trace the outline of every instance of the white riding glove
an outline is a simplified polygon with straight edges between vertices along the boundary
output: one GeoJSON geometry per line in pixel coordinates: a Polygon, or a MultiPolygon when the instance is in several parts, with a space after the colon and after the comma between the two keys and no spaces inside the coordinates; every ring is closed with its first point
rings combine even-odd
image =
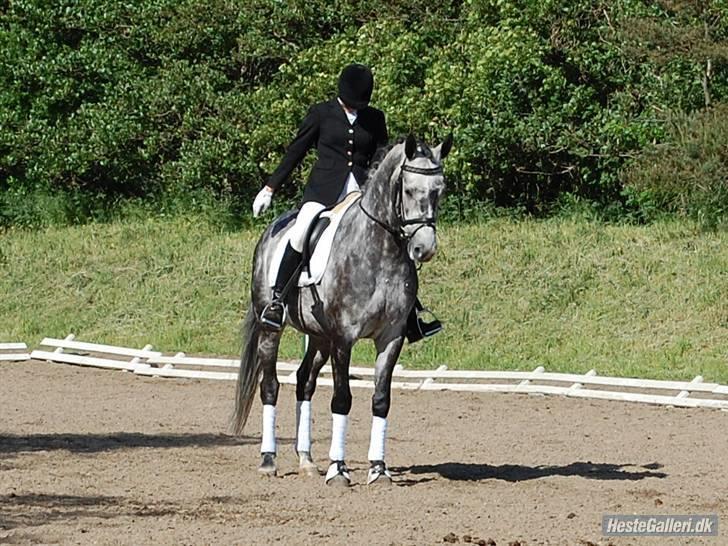
{"type": "Polygon", "coordinates": [[[260,190],[255,199],[252,208],[253,212],[253,216],[257,218],[261,214],[265,212],[269,207],[271,203],[272,197],[272,192],[265,187],[260,190]]]}

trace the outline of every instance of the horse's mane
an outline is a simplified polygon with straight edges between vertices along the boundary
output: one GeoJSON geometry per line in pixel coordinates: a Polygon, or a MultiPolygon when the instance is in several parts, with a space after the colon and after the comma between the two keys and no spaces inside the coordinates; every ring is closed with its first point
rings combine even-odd
{"type": "Polygon", "coordinates": [[[384,162],[386,157],[393,148],[405,141],[405,137],[401,137],[394,141],[377,149],[370,163],[366,177],[367,182],[372,180],[379,168],[384,162]]]}

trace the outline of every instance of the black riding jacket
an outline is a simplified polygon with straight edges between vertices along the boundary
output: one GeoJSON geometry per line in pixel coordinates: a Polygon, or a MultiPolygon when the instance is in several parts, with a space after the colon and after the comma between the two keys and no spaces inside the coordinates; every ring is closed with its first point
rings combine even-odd
{"type": "Polygon", "coordinates": [[[366,171],[377,148],[386,144],[388,140],[388,135],[384,113],[376,108],[368,107],[357,111],[357,117],[352,126],[349,122],[346,113],[336,98],[328,101],[316,104],[310,108],[299,128],[298,133],[287,149],[280,164],[267,181],[267,185],[276,190],[287,180],[291,173],[300,163],[311,148],[315,146],[318,152],[318,157],[312,169],[305,188],[302,202],[315,201],[327,206],[333,205],[341,192],[348,177],[349,171],[353,173],[360,186],[365,182],[366,171]]]}

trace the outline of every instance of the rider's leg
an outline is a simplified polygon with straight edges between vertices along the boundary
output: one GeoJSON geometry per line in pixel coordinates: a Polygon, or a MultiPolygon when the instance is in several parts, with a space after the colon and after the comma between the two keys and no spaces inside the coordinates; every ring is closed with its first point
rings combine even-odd
{"type": "Polygon", "coordinates": [[[308,230],[312,221],[320,212],[327,207],[317,202],[310,201],[303,204],[297,216],[295,224],[291,227],[290,236],[290,243],[293,249],[298,253],[302,253],[305,240],[308,230]]]}
{"type": "Polygon", "coordinates": [[[264,309],[261,315],[261,322],[275,330],[281,329],[285,320],[285,309],[282,296],[283,291],[289,280],[296,270],[301,259],[301,253],[296,251],[289,241],[284,252],[273,289],[272,301],[264,309]]]}
{"type": "Polygon", "coordinates": [[[441,331],[443,327],[440,321],[433,316],[434,320],[430,321],[426,321],[421,318],[419,313],[426,309],[417,298],[413,307],[408,317],[407,330],[407,338],[410,344],[420,340],[424,337],[429,337],[441,331]]]}
{"type": "Polygon", "coordinates": [[[285,309],[282,294],[285,287],[300,264],[305,237],[311,222],[319,212],[325,208],[321,203],[307,202],[301,207],[294,224],[291,228],[290,239],[280,264],[273,290],[272,302],[266,306],[261,315],[261,322],[274,329],[281,329],[285,320],[285,309]]]}

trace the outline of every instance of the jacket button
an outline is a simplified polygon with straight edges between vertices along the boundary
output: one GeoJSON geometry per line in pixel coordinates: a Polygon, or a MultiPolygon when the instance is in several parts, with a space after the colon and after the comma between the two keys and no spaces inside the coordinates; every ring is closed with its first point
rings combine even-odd
{"type": "Polygon", "coordinates": [[[350,167],[352,166],[352,162],[350,160],[348,163],[349,168],[350,167]]]}
{"type": "Polygon", "coordinates": [[[353,140],[348,140],[348,144],[353,144],[353,140]]]}
{"type": "Polygon", "coordinates": [[[354,130],[350,128],[351,129],[348,129],[349,134],[353,134],[354,132],[354,130]]]}
{"type": "Polygon", "coordinates": [[[352,155],[352,152],[351,151],[347,151],[347,153],[348,155],[352,155]]]}

